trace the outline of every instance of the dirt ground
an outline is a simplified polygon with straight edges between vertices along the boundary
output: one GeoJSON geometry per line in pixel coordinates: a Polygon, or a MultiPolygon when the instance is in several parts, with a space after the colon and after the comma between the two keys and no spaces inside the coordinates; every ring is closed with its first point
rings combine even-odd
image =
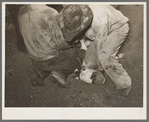
{"type": "Polygon", "coordinates": [[[8,16],[9,20],[6,24],[6,39],[5,37],[6,50],[5,55],[6,53],[5,76],[5,107],[142,107],[143,105],[143,6],[139,5],[121,5],[117,7],[123,14],[129,18],[130,32],[123,45],[119,52],[125,55],[119,60],[130,76],[133,82],[132,86],[132,90],[131,94],[127,97],[121,96],[120,91],[116,89],[115,85],[109,78],[105,73],[106,80],[107,78],[105,85],[100,85],[88,84],[82,81],[77,80],[73,79],[72,75],[69,76],[68,80],[72,85],[68,88],[63,88],[59,85],[45,79],[46,85],[41,87],[33,87],[29,81],[29,77],[26,71],[26,67],[32,63],[26,54],[18,51],[16,45],[16,35],[11,18],[8,16]]]}

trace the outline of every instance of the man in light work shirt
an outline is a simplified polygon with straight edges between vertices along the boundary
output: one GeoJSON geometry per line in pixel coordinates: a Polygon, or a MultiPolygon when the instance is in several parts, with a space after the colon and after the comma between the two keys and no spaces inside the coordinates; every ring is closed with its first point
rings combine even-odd
{"type": "Polygon", "coordinates": [[[106,81],[101,71],[104,70],[115,84],[116,84],[117,89],[123,89],[123,95],[128,96],[131,90],[131,86],[132,82],[130,77],[129,76],[126,71],[119,62],[118,57],[116,56],[122,43],[123,43],[129,31],[129,25],[126,23],[130,20],[122,14],[122,13],[111,6],[109,5],[89,5],[93,13],[93,20],[91,26],[87,31],[85,35],[87,36],[86,40],[88,39],[94,41],[90,45],[86,52],[84,60],[83,59],[82,70],[80,76],[81,79],[89,83],[93,82],[96,84],[102,84],[106,81]],[[95,70],[92,69],[96,69],[96,77],[92,78],[91,77],[93,73],[95,70]]]}
{"type": "MultiPolygon", "coordinates": [[[[49,80],[52,80],[53,82],[57,82],[57,81],[65,87],[68,87],[69,85],[66,80],[67,80],[68,75],[74,71],[77,68],[81,67],[79,63],[79,60],[77,60],[77,56],[73,48],[71,48],[72,46],[74,36],[75,37],[91,23],[92,17],[92,12],[88,6],[84,5],[67,5],[59,14],[56,10],[45,5],[33,4],[32,4],[21,7],[19,11],[18,18],[20,31],[25,43],[27,50],[28,54],[32,61],[32,65],[28,67],[28,72],[30,76],[33,85],[44,85],[44,81],[43,83],[44,78],[48,76],[49,80]]],[[[78,49],[79,58],[82,59],[84,55],[84,50],[78,49]]]]}

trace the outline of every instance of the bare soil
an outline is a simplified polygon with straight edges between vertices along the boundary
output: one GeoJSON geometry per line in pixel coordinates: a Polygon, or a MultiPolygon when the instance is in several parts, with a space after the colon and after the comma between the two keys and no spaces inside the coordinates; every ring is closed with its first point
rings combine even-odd
{"type": "Polygon", "coordinates": [[[123,14],[129,18],[130,32],[121,48],[119,52],[125,55],[119,60],[130,76],[133,82],[132,87],[132,92],[128,97],[124,97],[120,95],[120,90],[117,90],[115,85],[109,78],[105,73],[106,80],[107,78],[105,85],[100,85],[88,84],[84,82],[79,80],[73,79],[73,74],[69,76],[68,80],[72,85],[68,88],[63,88],[59,85],[45,79],[46,84],[45,86],[37,87],[33,87],[29,81],[29,77],[26,71],[26,68],[31,62],[28,56],[24,53],[18,51],[16,45],[16,35],[11,18],[8,16],[8,20],[6,24],[6,36],[5,40],[6,48],[5,57],[6,55],[5,74],[5,107],[142,107],[143,105],[143,6],[139,5],[121,5],[117,7],[123,14]]]}

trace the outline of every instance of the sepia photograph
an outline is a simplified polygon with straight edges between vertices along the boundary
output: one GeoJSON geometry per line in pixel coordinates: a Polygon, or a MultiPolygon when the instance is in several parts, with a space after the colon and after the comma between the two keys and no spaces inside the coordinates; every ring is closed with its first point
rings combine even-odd
{"type": "MultiPolygon", "coordinates": [[[[101,2],[93,3],[81,3],[77,2],[69,3],[63,3],[21,2],[4,2],[2,5],[2,25],[3,23],[2,32],[2,64],[3,79],[2,82],[2,118],[7,119],[19,117],[22,114],[14,115],[15,111],[23,111],[27,115],[26,108],[31,109],[29,118],[35,118],[36,109],[42,113],[37,117],[38,119],[43,112],[39,110],[48,108],[49,114],[45,113],[48,117],[52,116],[56,118],[62,118],[67,119],[63,110],[72,111],[68,115],[73,111],[79,112],[83,116],[78,118],[85,119],[85,115],[85,111],[96,115],[95,116],[86,118],[108,118],[108,116],[100,116],[101,112],[115,114],[112,111],[116,110],[119,116],[121,110],[125,109],[124,114],[117,117],[120,119],[134,118],[133,113],[129,113],[129,110],[134,109],[134,113],[138,111],[139,116],[136,114],[136,119],[146,119],[146,86],[146,33],[146,2],[115,3],[101,2]],[[60,117],[56,117],[55,113],[61,113],[60,117]],[[100,113],[95,112],[97,108],[100,112],[100,113]],[[128,109],[128,117],[127,114],[127,108],[128,109]],[[54,112],[58,109],[58,112],[54,112]]],[[[71,114],[71,119],[77,119],[77,114],[76,116],[71,114]]],[[[110,118],[116,119],[117,116],[110,116],[110,118]]]]}

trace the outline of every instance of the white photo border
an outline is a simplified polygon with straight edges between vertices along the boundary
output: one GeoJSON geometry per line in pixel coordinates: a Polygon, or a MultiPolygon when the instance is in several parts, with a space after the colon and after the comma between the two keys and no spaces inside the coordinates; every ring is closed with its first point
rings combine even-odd
{"type": "Polygon", "coordinates": [[[124,120],[134,120],[132,119],[139,120],[146,120],[147,118],[147,3],[145,2],[2,2],[2,119],[5,120],[95,120],[99,119],[102,120],[115,120],[119,119],[124,120]],[[125,108],[121,107],[115,108],[116,107],[109,108],[103,107],[105,108],[100,108],[92,107],[94,108],[89,107],[85,108],[85,107],[80,108],[75,107],[75,108],[71,107],[67,108],[61,107],[62,108],[52,107],[53,108],[47,107],[48,108],[42,107],[26,107],[22,108],[16,107],[18,108],[12,107],[5,107],[4,103],[5,99],[5,90],[4,92],[5,84],[5,5],[8,4],[100,4],[111,4],[117,5],[115,4],[122,5],[132,5],[136,4],[145,6],[144,7],[144,32],[143,37],[144,35],[143,52],[143,64],[144,68],[143,73],[143,107],[131,108],[133,107],[125,108]]]}

